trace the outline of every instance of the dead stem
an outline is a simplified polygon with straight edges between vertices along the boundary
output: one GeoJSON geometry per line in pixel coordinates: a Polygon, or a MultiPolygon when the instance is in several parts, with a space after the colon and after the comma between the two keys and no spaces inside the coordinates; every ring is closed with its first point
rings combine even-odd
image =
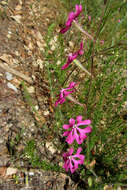
{"type": "Polygon", "coordinates": [[[0,63],[0,67],[6,71],[11,73],[21,78],[31,84],[33,83],[32,79],[31,78],[27,76],[12,68],[11,69],[9,65],[8,67],[8,65],[4,63],[0,63]]]}

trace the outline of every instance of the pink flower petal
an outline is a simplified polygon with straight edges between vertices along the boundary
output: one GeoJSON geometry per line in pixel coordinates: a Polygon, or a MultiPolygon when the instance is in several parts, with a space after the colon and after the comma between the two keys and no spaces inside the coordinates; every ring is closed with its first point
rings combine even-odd
{"type": "Polygon", "coordinates": [[[68,156],[69,156],[68,151],[67,153],[63,153],[62,155],[64,159],[68,156]]]}
{"type": "Polygon", "coordinates": [[[69,84],[69,88],[74,88],[77,84],[78,83],[72,82],[69,84]]]}
{"type": "Polygon", "coordinates": [[[76,119],[78,123],[82,121],[82,116],[80,115],[79,116],[78,115],[76,119]]]}
{"type": "Polygon", "coordinates": [[[60,32],[61,33],[63,34],[69,30],[71,26],[66,26],[66,27],[61,29],[60,32]]]}
{"type": "Polygon", "coordinates": [[[63,136],[68,136],[70,132],[69,131],[65,131],[63,134],[63,136]]]}
{"type": "Polygon", "coordinates": [[[80,122],[78,122],[77,126],[83,125],[87,125],[91,124],[91,120],[84,120],[80,122]]]}
{"type": "Polygon", "coordinates": [[[66,23],[64,24],[68,27],[71,27],[71,25],[73,21],[72,19],[68,19],[66,23]]]}
{"type": "Polygon", "coordinates": [[[66,124],[64,124],[63,127],[65,129],[69,129],[70,127],[70,125],[66,124]]]}
{"type": "Polygon", "coordinates": [[[68,18],[70,19],[74,19],[75,17],[75,16],[74,12],[70,12],[68,18]]]}
{"type": "Polygon", "coordinates": [[[79,161],[74,159],[73,157],[72,160],[73,161],[75,170],[78,168],[79,161]]]}
{"type": "Polygon", "coordinates": [[[74,169],[74,165],[73,167],[72,162],[70,162],[70,169],[71,173],[75,173],[73,172],[77,169],[75,167],[74,169]]]}
{"type": "Polygon", "coordinates": [[[91,133],[92,129],[89,125],[88,127],[87,127],[84,129],[83,129],[85,133],[91,133]]]}
{"type": "Polygon", "coordinates": [[[72,134],[72,131],[69,131],[69,134],[67,138],[66,137],[66,141],[68,144],[72,144],[75,138],[72,134]]]}
{"type": "Polygon", "coordinates": [[[80,12],[81,14],[82,9],[82,5],[77,5],[75,6],[76,12],[75,13],[75,17],[79,16],[80,12]]]}
{"type": "Polygon", "coordinates": [[[76,90],[71,90],[73,91],[65,91],[64,93],[65,97],[74,92],[76,90]]]}
{"type": "Polygon", "coordinates": [[[81,143],[80,144],[84,141],[83,140],[87,138],[86,134],[84,130],[84,129],[77,128],[77,130],[80,134],[79,137],[80,135],[80,139],[82,139],[81,143]]]}
{"type": "Polygon", "coordinates": [[[69,64],[69,63],[66,64],[61,67],[62,71],[63,70],[67,68],[68,68],[69,64]]]}
{"type": "Polygon", "coordinates": [[[82,149],[80,146],[77,151],[76,155],[79,155],[81,153],[82,149]]]}
{"type": "Polygon", "coordinates": [[[73,125],[75,124],[75,120],[72,118],[70,118],[69,122],[72,126],[73,125]]]}
{"type": "Polygon", "coordinates": [[[69,155],[73,155],[72,154],[74,150],[72,147],[69,149],[69,155]]]}
{"type": "Polygon", "coordinates": [[[74,136],[73,134],[74,137],[72,138],[76,139],[76,140],[78,144],[82,144],[83,140],[84,139],[81,139],[79,135],[77,133],[77,129],[75,127],[74,132],[74,136]]]}
{"type": "Polygon", "coordinates": [[[91,133],[92,130],[91,127],[87,127],[83,129],[80,129],[78,126],[77,128],[77,129],[80,134],[81,139],[82,138],[86,138],[86,134],[85,136],[86,133],[91,133]]]}
{"type": "Polygon", "coordinates": [[[79,5],[79,10],[81,13],[82,9],[82,5],[79,5]]]}

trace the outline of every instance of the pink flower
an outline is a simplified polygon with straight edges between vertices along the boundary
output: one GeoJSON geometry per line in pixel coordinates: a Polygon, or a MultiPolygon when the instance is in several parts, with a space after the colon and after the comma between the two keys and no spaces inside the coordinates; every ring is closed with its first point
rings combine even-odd
{"type": "Polygon", "coordinates": [[[83,164],[84,162],[85,156],[79,153],[83,150],[81,149],[83,148],[79,147],[76,154],[74,155],[72,155],[73,151],[74,151],[72,147],[71,149],[70,147],[69,152],[65,153],[63,153],[63,155],[64,162],[63,169],[64,167],[67,172],[70,168],[71,173],[74,173],[77,168],[78,168],[78,164],[83,164]]]}
{"type": "Polygon", "coordinates": [[[65,24],[65,28],[62,28],[60,31],[60,33],[66,33],[64,32],[68,31],[72,24],[73,20],[74,20],[78,17],[82,10],[82,5],[76,5],[75,7],[76,11],[74,12],[70,12],[68,18],[68,19],[65,24]]]}
{"type": "Polygon", "coordinates": [[[78,55],[83,55],[84,51],[83,50],[83,42],[81,42],[80,45],[80,49],[76,52],[72,54],[72,53],[69,54],[67,62],[65,65],[63,65],[61,69],[63,70],[67,68],[70,64],[71,63],[72,63],[74,59],[76,59],[78,55]]]}
{"type": "Polygon", "coordinates": [[[91,16],[88,16],[88,19],[90,23],[91,21],[91,16]]]}
{"type": "Polygon", "coordinates": [[[120,21],[122,20],[118,19],[118,23],[122,22],[120,21]]]}
{"type": "Polygon", "coordinates": [[[70,94],[76,91],[75,90],[74,87],[78,84],[74,82],[71,82],[69,85],[69,87],[61,90],[59,96],[58,94],[59,98],[55,103],[55,107],[56,106],[59,104],[61,104],[65,102],[65,98],[70,94]],[[70,91],[68,91],[69,89],[70,91]],[[73,90],[71,90],[71,89],[72,89],[73,90]]]}
{"type": "Polygon", "coordinates": [[[75,139],[79,145],[80,144],[85,140],[83,139],[86,139],[87,138],[86,133],[90,133],[92,130],[90,126],[88,126],[85,128],[79,128],[79,126],[86,125],[92,124],[91,123],[91,121],[89,120],[82,120],[82,116],[77,116],[77,119],[76,117],[77,122],[75,122],[75,121],[72,117],[69,121],[69,124],[64,124],[63,127],[65,130],[68,130],[63,133],[63,136],[67,136],[66,141],[68,144],[72,144],[75,139]]]}

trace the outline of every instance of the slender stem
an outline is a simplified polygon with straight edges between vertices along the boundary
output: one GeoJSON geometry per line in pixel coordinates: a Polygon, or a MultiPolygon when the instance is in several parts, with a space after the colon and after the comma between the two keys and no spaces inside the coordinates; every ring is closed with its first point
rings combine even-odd
{"type": "Polygon", "coordinates": [[[98,177],[95,172],[91,169],[88,170],[91,172],[97,179],[98,177]]]}
{"type": "Polygon", "coordinates": [[[88,164],[90,160],[89,155],[89,135],[87,138],[87,156],[88,164]]]}
{"type": "Polygon", "coordinates": [[[83,70],[84,72],[90,76],[91,76],[91,74],[80,62],[76,59],[75,58],[74,62],[77,66],[83,70]]]}
{"type": "Polygon", "coordinates": [[[70,77],[77,67],[75,65],[74,67],[71,72],[71,74],[70,72],[64,81],[62,85],[63,87],[64,85],[67,81],[68,81],[70,77]]]}
{"type": "Polygon", "coordinates": [[[80,106],[84,107],[84,104],[82,104],[76,100],[73,96],[69,95],[68,94],[67,98],[72,101],[76,104],[80,105],[80,106]]]}
{"type": "Polygon", "coordinates": [[[123,187],[127,187],[127,184],[117,183],[113,184],[119,186],[123,187]]]}
{"type": "Polygon", "coordinates": [[[73,21],[75,25],[82,33],[86,35],[89,39],[93,40],[95,39],[91,36],[93,35],[91,35],[82,28],[76,20],[73,21]]]}

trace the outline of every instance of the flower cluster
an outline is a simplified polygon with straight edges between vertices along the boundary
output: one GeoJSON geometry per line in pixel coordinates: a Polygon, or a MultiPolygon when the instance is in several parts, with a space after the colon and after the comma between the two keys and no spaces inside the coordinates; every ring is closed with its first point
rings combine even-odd
{"type": "Polygon", "coordinates": [[[67,22],[65,24],[65,28],[63,28],[60,30],[60,34],[61,32],[62,34],[69,30],[72,24],[73,20],[74,20],[78,17],[82,10],[82,5],[76,5],[75,7],[76,11],[74,12],[70,12],[68,18],[67,22]]]}
{"type": "Polygon", "coordinates": [[[72,63],[74,59],[76,59],[78,55],[83,55],[84,51],[83,50],[83,42],[81,42],[80,47],[80,49],[74,53],[73,54],[71,53],[69,54],[68,59],[66,64],[62,66],[62,70],[66,69],[70,64],[71,63],[72,63]]]}
{"type": "Polygon", "coordinates": [[[65,98],[70,94],[76,91],[75,90],[74,87],[78,84],[74,82],[71,82],[69,86],[67,86],[69,87],[61,90],[59,95],[56,95],[60,97],[58,99],[55,103],[55,107],[59,104],[61,104],[65,102],[65,98]],[[72,91],[67,91],[70,90],[72,91]]]}
{"type": "Polygon", "coordinates": [[[80,153],[82,150],[81,146],[79,149],[78,147],[77,153],[74,155],[72,155],[72,154],[74,150],[73,148],[70,148],[68,152],[67,153],[63,153],[63,156],[64,162],[63,169],[64,167],[67,172],[70,168],[71,173],[74,173],[77,168],[78,168],[78,164],[83,164],[84,162],[85,156],[80,154],[80,153]]]}
{"type": "MultiPolygon", "coordinates": [[[[89,119],[85,120],[81,120],[84,118],[80,115],[76,117],[76,120],[70,117],[69,124],[64,124],[62,128],[66,130],[63,134],[64,137],[66,137],[66,141],[68,144],[72,144],[74,141],[75,140],[78,144],[82,144],[83,142],[87,137],[87,135],[85,134],[91,133],[92,129],[90,125],[91,123],[91,121],[89,119]]],[[[63,153],[63,157],[64,163],[63,167],[67,172],[70,168],[71,173],[73,173],[78,169],[78,165],[80,165],[84,163],[85,156],[82,154],[80,154],[82,150],[82,149],[80,146],[77,150],[76,154],[73,155],[74,149],[71,147],[67,153],[63,153]]],[[[55,106],[58,106],[58,104],[61,104],[65,102],[67,96],[70,96],[70,94],[75,92],[75,86],[78,84],[74,82],[71,82],[67,88],[63,88],[58,96],[58,100],[55,102],[55,106]]],[[[61,29],[60,32],[63,33],[67,32],[71,26],[73,21],[78,17],[82,10],[82,5],[76,5],[75,7],[76,11],[74,12],[69,13],[68,19],[66,23],[65,24],[65,28],[61,29]]],[[[78,55],[83,55],[84,51],[83,50],[83,42],[81,42],[80,47],[80,49],[74,53],[69,54],[68,59],[66,64],[62,66],[62,70],[66,69],[70,64],[71,63],[76,59],[78,55]]],[[[74,102],[78,104],[78,105],[82,105],[82,104],[78,102],[73,98],[72,98],[74,102]]]]}
{"type": "MultiPolygon", "coordinates": [[[[82,144],[85,139],[87,138],[86,133],[90,133],[92,129],[91,126],[87,126],[86,128],[80,128],[79,126],[87,125],[91,124],[91,121],[89,120],[82,120],[82,116],[77,116],[76,121],[77,119],[77,125],[74,119],[72,117],[69,121],[69,124],[65,124],[64,123],[63,128],[68,131],[65,131],[63,134],[63,136],[67,136],[66,141],[68,144],[72,144],[74,140],[76,140],[78,144],[82,144]]],[[[83,148],[79,147],[76,154],[72,156],[73,150],[73,148],[70,148],[69,152],[63,154],[63,158],[65,163],[64,162],[63,169],[64,167],[67,172],[70,167],[71,174],[72,173],[78,168],[78,164],[83,164],[84,162],[85,156],[81,154],[78,154],[83,150],[81,149],[83,148]],[[78,160],[76,159],[74,158],[78,158],[78,160]]]]}
{"type": "Polygon", "coordinates": [[[76,121],[77,119],[77,125],[74,119],[72,118],[69,120],[69,124],[62,125],[64,126],[62,127],[66,130],[68,130],[62,134],[64,135],[62,136],[67,136],[66,141],[68,144],[72,144],[74,140],[76,140],[78,144],[82,144],[84,140],[85,139],[87,138],[86,133],[90,133],[91,131],[91,127],[89,126],[85,128],[80,128],[80,126],[87,125],[91,124],[91,121],[89,120],[82,120],[82,116],[77,116],[76,121]]]}

